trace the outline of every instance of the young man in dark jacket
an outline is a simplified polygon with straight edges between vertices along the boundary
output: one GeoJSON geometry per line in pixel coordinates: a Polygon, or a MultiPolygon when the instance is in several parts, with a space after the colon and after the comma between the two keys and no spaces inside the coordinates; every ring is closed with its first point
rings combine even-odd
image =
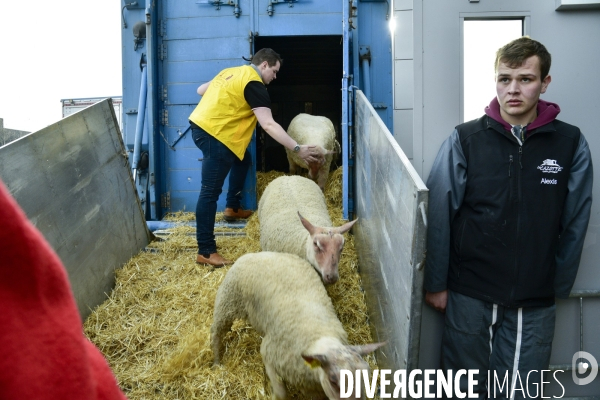
{"type": "MultiPolygon", "coordinates": [[[[542,44],[527,37],[522,37],[507,44],[497,51],[495,67],[497,95],[486,108],[484,117],[459,125],[441,147],[428,179],[429,201],[428,253],[425,274],[426,302],[437,310],[447,313],[442,344],[442,366],[443,370],[479,369],[476,391],[483,398],[489,391],[497,397],[539,397],[540,371],[548,368],[555,324],[555,297],[568,298],[577,273],[590,214],[593,173],[591,157],[587,142],[578,128],[555,119],[560,111],[559,105],[538,99],[551,82],[550,70],[551,56],[542,44]],[[503,390],[494,381],[502,382],[508,378],[503,390]]],[[[466,379],[460,383],[463,390],[467,387],[466,379]]]]}

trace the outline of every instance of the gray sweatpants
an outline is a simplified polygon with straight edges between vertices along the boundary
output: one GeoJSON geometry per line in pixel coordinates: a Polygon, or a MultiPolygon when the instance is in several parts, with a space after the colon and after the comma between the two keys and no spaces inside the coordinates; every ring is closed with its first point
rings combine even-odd
{"type": "MultiPolygon", "coordinates": [[[[541,371],[548,369],[555,326],[555,305],[548,307],[508,308],[469,297],[449,290],[442,344],[442,370],[478,369],[476,392],[479,399],[515,399],[540,398],[541,382],[550,380],[549,372],[545,372],[542,378],[541,371]]],[[[460,385],[462,393],[467,393],[467,378],[463,375],[460,385]]]]}

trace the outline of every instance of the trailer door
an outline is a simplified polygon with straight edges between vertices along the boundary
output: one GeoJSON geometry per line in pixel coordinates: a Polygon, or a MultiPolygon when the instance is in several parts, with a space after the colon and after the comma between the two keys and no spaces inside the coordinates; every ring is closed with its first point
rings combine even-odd
{"type": "MultiPolygon", "coordinates": [[[[202,153],[194,144],[190,134],[188,117],[201,99],[196,91],[199,85],[210,80],[222,69],[245,64],[243,57],[251,56],[250,27],[250,18],[247,1],[240,1],[238,8],[227,5],[214,5],[207,2],[186,2],[161,0],[159,11],[157,50],[158,73],[159,135],[161,139],[159,149],[159,159],[163,184],[161,189],[163,196],[169,199],[163,211],[194,211],[201,185],[202,153]]],[[[255,174],[248,174],[242,207],[252,209],[256,207],[255,174]]],[[[224,209],[227,184],[227,179],[217,206],[219,210],[224,209]]],[[[252,144],[249,150],[255,150],[252,144]]]]}

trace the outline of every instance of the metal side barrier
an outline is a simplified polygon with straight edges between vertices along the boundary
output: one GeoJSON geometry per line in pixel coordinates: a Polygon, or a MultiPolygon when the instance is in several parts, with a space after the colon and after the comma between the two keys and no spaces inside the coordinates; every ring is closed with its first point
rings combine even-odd
{"type": "Polygon", "coordinates": [[[423,268],[426,234],[426,215],[428,200],[428,190],[411,163],[361,90],[356,90],[355,133],[356,152],[355,159],[355,214],[359,219],[353,230],[359,257],[359,270],[363,284],[374,341],[388,341],[377,353],[377,359],[380,369],[418,369],[421,322],[423,268]]]}
{"type": "Polygon", "coordinates": [[[82,319],[86,318],[94,307],[103,302],[114,286],[114,272],[147,245],[151,239],[129,167],[125,149],[111,99],[105,99],[38,131],[24,137],[0,149],[0,177],[29,219],[43,235],[61,259],[68,273],[70,282],[82,319]]]}

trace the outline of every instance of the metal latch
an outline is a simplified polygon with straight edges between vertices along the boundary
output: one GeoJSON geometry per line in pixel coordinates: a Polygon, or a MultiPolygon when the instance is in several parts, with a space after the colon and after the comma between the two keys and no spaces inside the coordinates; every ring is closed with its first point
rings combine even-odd
{"type": "Polygon", "coordinates": [[[167,45],[166,43],[162,43],[159,47],[159,59],[161,60],[165,60],[167,57],[167,45]]]}
{"type": "Polygon", "coordinates": [[[267,8],[267,12],[270,17],[274,14],[274,5],[284,3],[288,3],[288,7],[293,7],[293,3],[299,1],[297,0],[270,0],[267,8]]]}
{"type": "Polygon", "coordinates": [[[170,210],[171,205],[170,204],[170,192],[165,192],[161,197],[161,206],[163,209],[170,210]]]}
{"type": "Polygon", "coordinates": [[[234,8],[233,14],[234,14],[237,19],[241,14],[241,9],[239,6],[239,0],[197,0],[195,4],[209,4],[214,5],[216,10],[220,10],[221,6],[233,6],[234,8]]]}

